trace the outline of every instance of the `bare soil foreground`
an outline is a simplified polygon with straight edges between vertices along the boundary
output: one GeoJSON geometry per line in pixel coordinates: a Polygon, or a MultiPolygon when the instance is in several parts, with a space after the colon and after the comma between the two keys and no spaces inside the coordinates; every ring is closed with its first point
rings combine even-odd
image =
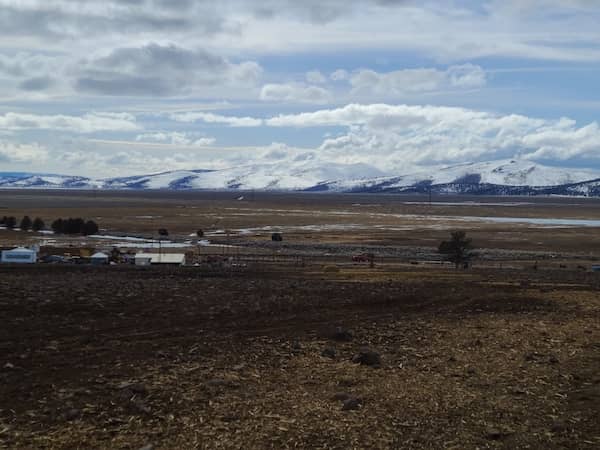
{"type": "Polygon", "coordinates": [[[600,440],[600,274],[567,269],[532,271],[482,268],[464,271],[417,267],[349,266],[334,272],[315,265],[289,270],[248,271],[218,276],[192,268],[156,268],[38,265],[29,267],[0,267],[0,447],[14,449],[326,448],[599,448],[600,440]]]}

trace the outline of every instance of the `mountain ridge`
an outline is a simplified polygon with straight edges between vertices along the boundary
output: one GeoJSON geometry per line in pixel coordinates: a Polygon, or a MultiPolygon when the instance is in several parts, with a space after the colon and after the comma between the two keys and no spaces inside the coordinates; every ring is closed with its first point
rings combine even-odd
{"type": "Polygon", "coordinates": [[[525,160],[513,159],[460,164],[407,170],[405,175],[390,175],[366,164],[321,164],[314,162],[307,162],[294,165],[285,163],[258,164],[221,169],[200,169],[167,171],[152,174],[105,178],[27,173],[0,173],[0,188],[96,189],[159,190],[254,190],[359,193],[422,193],[488,195],[545,195],[600,196],[600,171],[551,167],[525,160]]]}

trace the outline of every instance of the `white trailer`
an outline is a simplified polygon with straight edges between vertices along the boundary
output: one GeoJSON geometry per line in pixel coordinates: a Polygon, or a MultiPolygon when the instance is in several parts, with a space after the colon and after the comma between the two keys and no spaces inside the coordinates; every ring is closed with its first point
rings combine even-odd
{"type": "Polygon", "coordinates": [[[37,259],[37,252],[27,248],[20,247],[10,250],[6,250],[2,251],[0,260],[2,263],[19,264],[31,264],[36,263],[37,259]]]}

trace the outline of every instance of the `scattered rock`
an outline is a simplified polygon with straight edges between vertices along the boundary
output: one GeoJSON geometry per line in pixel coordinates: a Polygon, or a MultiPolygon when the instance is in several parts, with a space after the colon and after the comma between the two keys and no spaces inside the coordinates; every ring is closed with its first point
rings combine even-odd
{"type": "Polygon", "coordinates": [[[148,390],[144,384],[140,383],[134,383],[128,387],[129,390],[135,394],[141,395],[145,395],[148,394],[148,390]]]}
{"type": "Polygon", "coordinates": [[[567,432],[567,427],[564,422],[562,422],[558,421],[554,423],[551,428],[551,432],[556,434],[565,432],[566,430],[567,432]]]}
{"type": "Polygon", "coordinates": [[[515,431],[512,430],[508,427],[497,428],[493,427],[494,428],[488,428],[486,432],[486,438],[490,440],[498,441],[504,439],[515,431]]]}
{"type": "Polygon", "coordinates": [[[558,364],[559,362],[558,358],[556,356],[552,355],[551,355],[548,360],[550,364],[558,364]]]}
{"type": "Polygon", "coordinates": [[[81,416],[81,412],[80,410],[75,408],[70,408],[72,409],[67,410],[65,414],[64,415],[65,420],[70,421],[74,420],[80,417],[81,416]]]}
{"type": "Polygon", "coordinates": [[[338,385],[342,387],[351,387],[356,385],[357,383],[354,379],[350,378],[343,378],[338,381],[338,385]]]}
{"type": "Polygon", "coordinates": [[[332,339],[342,342],[348,342],[352,341],[354,336],[352,331],[350,330],[345,329],[342,327],[337,327],[332,335],[332,339]]]}
{"type": "Polygon", "coordinates": [[[137,382],[123,382],[118,385],[117,388],[121,390],[126,390],[134,394],[142,395],[146,395],[148,392],[148,390],[144,384],[137,382]]]}
{"type": "Polygon", "coordinates": [[[327,347],[322,351],[321,356],[326,357],[331,359],[335,359],[337,355],[337,350],[333,347],[327,347]]]}
{"type": "Polygon", "coordinates": [[[362,404],[362,400],[358,398],[354,397],[350,397],[344,401],[343,400],[342,411],[357,410],[361,408],[362,404]]]}
{"type": "Polygon", "coordinates": [[[233,414],[228,414],[222,417],[222,419],[223,422],[233,422],[238,421],[241,419],[239,415],[233,414]]]}
{"type": "Polygon", "coordinates": [[[302,349],[302,347],[299,341],[294,341],[291,346],[291,349],[294,351],[301,351],[302,349]]]}
{"type": "Polygon", "coordinates": [[[495,441],[502,439],[503,435],[502,431],[501,431],[497,429],[488,429],[486,432],[486,438],[490,440],[497,440],[495,441]]]}
{"type": "Polygon", "coordinates": [[[132,406],[136,411],[150,415],[151,413],[151,409],[140,399],[134,399],[131,403],[132,406]]]}
{"type": "Polygon", "coordinates": [[[345,401],[353,397],[349,394],[345,392],[339,392],[335,394],[334,393],[333,400],[340,401],[345,401]]]}
{"type": "Polygon", "coordinates": [[[138,449],[139,450],[154,450],[154,448],[155,448],[153,444],[148,444],[138,449]]]}
{"type": "Polygon", "coordinates": [[[5,364],[4,364],[3,368],[9,370],[15,369],[15,367],[12,363],[8,362],[5,364]]]}
{"type": "Polygon", "coordinates": [[[352,358],[352,362],[363,365],[374,367],[381,367],[381,359],[380,354],[367,348],[363,349],[352,358]]]}

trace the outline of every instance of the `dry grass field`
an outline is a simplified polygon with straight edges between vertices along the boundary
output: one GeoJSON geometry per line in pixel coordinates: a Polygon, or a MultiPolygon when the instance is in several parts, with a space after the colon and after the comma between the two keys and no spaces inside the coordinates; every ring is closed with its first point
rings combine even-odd
{"type": "MultiPolygon", "coordinates": [[[[0,191],[0,215],[55,217],[78,216],[97,219],[104,233],[150,236],[159,225],[168,228],[174,240],[186,240],[197,227],[206,230],[211,241],[224,241],[251,251],[270,250],[270,230],[284,229],[284,246],[277,251],[311,254],[301,266],[282,263],[250,264],[241,271],[209,271],[194,267],[89,266],[40,264],[28,267],[0,266],[0,448],[32,449],[319,448],[596,448],[600,447],[600,274],[585,270],[599,254],[600,234],[597,227],[540,227],[522,223],[503,224],[452,219],[463,216],[599,220],[600,203],[592,200],[510,200],[486,199],[488,205],[421,204],[422,199],[368,196],[247,195],[243,201],[223,193],[64,193],[0,191]],[[452,228],[465,228],[488,259],[463,272],[408,259],[430,253],[452,228]],[[406,256],[377,260],[375,267],[351,263],[347,255],[364,247],[406,256]],[[219,230],[232,230],[228,239],[219,230]],[[540,258],[538,271],[530,266],[540,258]]],[[[2,245],[33,242],[38,238],[31,233],[0,231],[2,245]]]]}

